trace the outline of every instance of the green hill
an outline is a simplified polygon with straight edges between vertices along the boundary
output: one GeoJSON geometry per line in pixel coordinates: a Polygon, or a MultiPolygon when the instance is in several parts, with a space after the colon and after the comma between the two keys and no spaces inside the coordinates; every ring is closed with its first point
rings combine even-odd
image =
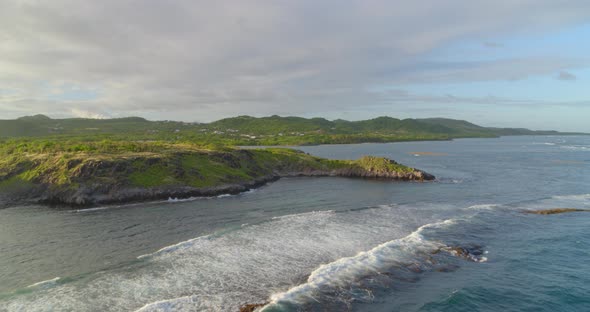
{"type": "Polygon", "coordinates": [[[92,133],[113,133],[129,131],[133,131],[149,129],[152,122],[139,117],[132,117],[112,119],[88,119],[82,118],[52,119],[44,115],[29,116],[21,117],[15,120],[0,120],[0,137],[27,137],[66,134],[80,135],[92,133]]]}
{"type": "Polygon", "coordinates": [[[456,138],[481,137],[494,137],[505,135],[566,134],[553,131],[538,131],[516,128],[495,128],[483,127],[466,121],[442,118],[414,119],[398,119],[384,116],[368,120],[357,121],[335,120],[331,121],[323,118],[281,117],[277,115],[259,118],[248,116],[241,116],[223,119],[209,123],[190,123],[171,121],[151,121],[138,117],[133,117],[110,119],[86,119],[82,118],[52,119],[43,115],[21,117],[15,120],[0,120],[0,138],[8,139],[12,138],[45,137],[49,139],[78,138],[82,137],[86,140],[97,140],[106,139],[144,141],[148,140],[196,142],[202,144],[231,145],[290,145],[340,143],[385,142],[421,140],[446,140],[456,138]]]}
{"type": "Polygon", "coordinates": [[[222,119],[203,126],[219,131],[229,131],[258,136],[257,140],[266,142],[270,145],[276,144],[280,141],[289,141],[288,137],[298,136],[299,139],[290,141],[308,143],[343,143],[366,142],[383,142],[413,140],[430,140],[475,137],[495,137],[503,135],[528,135],[561,134],[555,131],[537,131],[515,128],[497,128],[483,127],[466,121],[442,118],[414,119],[398,119],[385,116],[367,120],[357,121],[337,120],[331,121],[321,118],[282,117],[276,116],[258,118],[246,116],[222,119]],[[269,139],[272,137],[283,137],[283,139],[269,139]],[[301,138],[306,135],[307,139],[301,138]]]}

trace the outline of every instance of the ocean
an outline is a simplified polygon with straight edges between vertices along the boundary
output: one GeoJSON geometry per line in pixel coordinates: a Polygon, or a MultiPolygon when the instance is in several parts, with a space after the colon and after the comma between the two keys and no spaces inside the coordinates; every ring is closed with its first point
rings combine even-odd
{"type": "Polygon", "coordinates": [[[590,136],[517,136],[492,139],[462,139],[450,141],[308,146],[297,148],[317,156],[352,160],[364,155],[384,156],[436,175],[437,182],[418,183],[339,178],[287,178],[239,195],[209,198],[171,199],[166,201],[75,210],[41,206],[12,207],[0,210],[0,311],[236,311],[250,303],[265,311],[590,311],[590,212],[576,212],[552,215],[527,214],[522,211],[555,208],[590,208],[590,136]]]}

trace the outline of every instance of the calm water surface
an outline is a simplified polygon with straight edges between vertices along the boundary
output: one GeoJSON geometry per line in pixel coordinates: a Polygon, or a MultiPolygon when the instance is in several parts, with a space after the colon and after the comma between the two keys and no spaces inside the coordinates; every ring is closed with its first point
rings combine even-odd
{"type": "Polygon", "coordinates": [[[286,178],[256,190],[234,196],[104,207],[76,211],[35,206],[0,209],[0,311],[236,311],[245,303],[269,303],[263,311],[555,311],[590,311],[590,213],[574,213],[546,216],[523,214],[521,210],[564,207],[590,208],[590,136],[531,136],[430,142],[312,146],[299,149],[321,157],[354,159],[364,155],[384,156],[437,175],[437,183],[404,183],[338,178],[286,178]],[[460,256],[450,247],[462,247],[471,254],[460,256]]]}

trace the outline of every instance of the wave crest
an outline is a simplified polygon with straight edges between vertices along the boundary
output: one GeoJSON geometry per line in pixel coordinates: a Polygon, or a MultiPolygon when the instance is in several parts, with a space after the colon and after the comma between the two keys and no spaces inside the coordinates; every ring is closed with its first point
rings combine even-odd
{"type": "Polygon", "coordinates": [[[271,303],[261,310],[264,311],[282,303],[302,303],[310,299],[314,299],[314,294],[324,288],[335,288],[349,285],[356,280],[365,276],[378,275],[392,267],[401,265],[417,272],[422,271],[421,262],[432,260],[430,256],[443,251],[455,256],[460,256],[476,262],[483,262],[488,259],[479,255],[485,253],[481,251],[473,255],[466,249],[462,249],[463,254],[458,253],[457,248],[452,248],[440,242],[432,241],[424,238],[423,232],[428,229],[441,228],[454,224],[457,220],[450,219],[424,225],[407,236],[381,244],[368,251],[362,252],[355,256],[342,258],[330,263],[322,265],[312,272],[305,283],[294,287],[284,292],[271,295],[271,303]]]}

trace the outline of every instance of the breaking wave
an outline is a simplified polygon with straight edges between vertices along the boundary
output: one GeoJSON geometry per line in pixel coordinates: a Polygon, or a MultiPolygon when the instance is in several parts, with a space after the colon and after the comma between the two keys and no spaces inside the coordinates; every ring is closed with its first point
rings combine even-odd
{"type": "Polygon", "coordinates": [[[343,288],[348,288],[361,278],[369,276],[378,276],[394,268],[409,269],[418,273],[437,263],[431,257],[441,251],[445,251],[454,256],[461,256],[475,262],[484,262],[488,259],[482,255],[487,252],[479,251],[472,253],[462,248],[450,247],[440,242],[429,240],[422,235],[425,230],[445,227],[454,224],[457,220],[450,219],[424,225],[407,236],[381,244],[368,251],[359,253],[355,256],[342,258],[330,263],[321,266],[312,272],[305,283],[294,287],[284,292],[271,295],[271,303],[260,311],[269,311],[285,303],[305,304],[310,301],[317,301],[328,288],[330,293],[335,288],[342,288],[338,292],[341,297],[343,288]]]}

